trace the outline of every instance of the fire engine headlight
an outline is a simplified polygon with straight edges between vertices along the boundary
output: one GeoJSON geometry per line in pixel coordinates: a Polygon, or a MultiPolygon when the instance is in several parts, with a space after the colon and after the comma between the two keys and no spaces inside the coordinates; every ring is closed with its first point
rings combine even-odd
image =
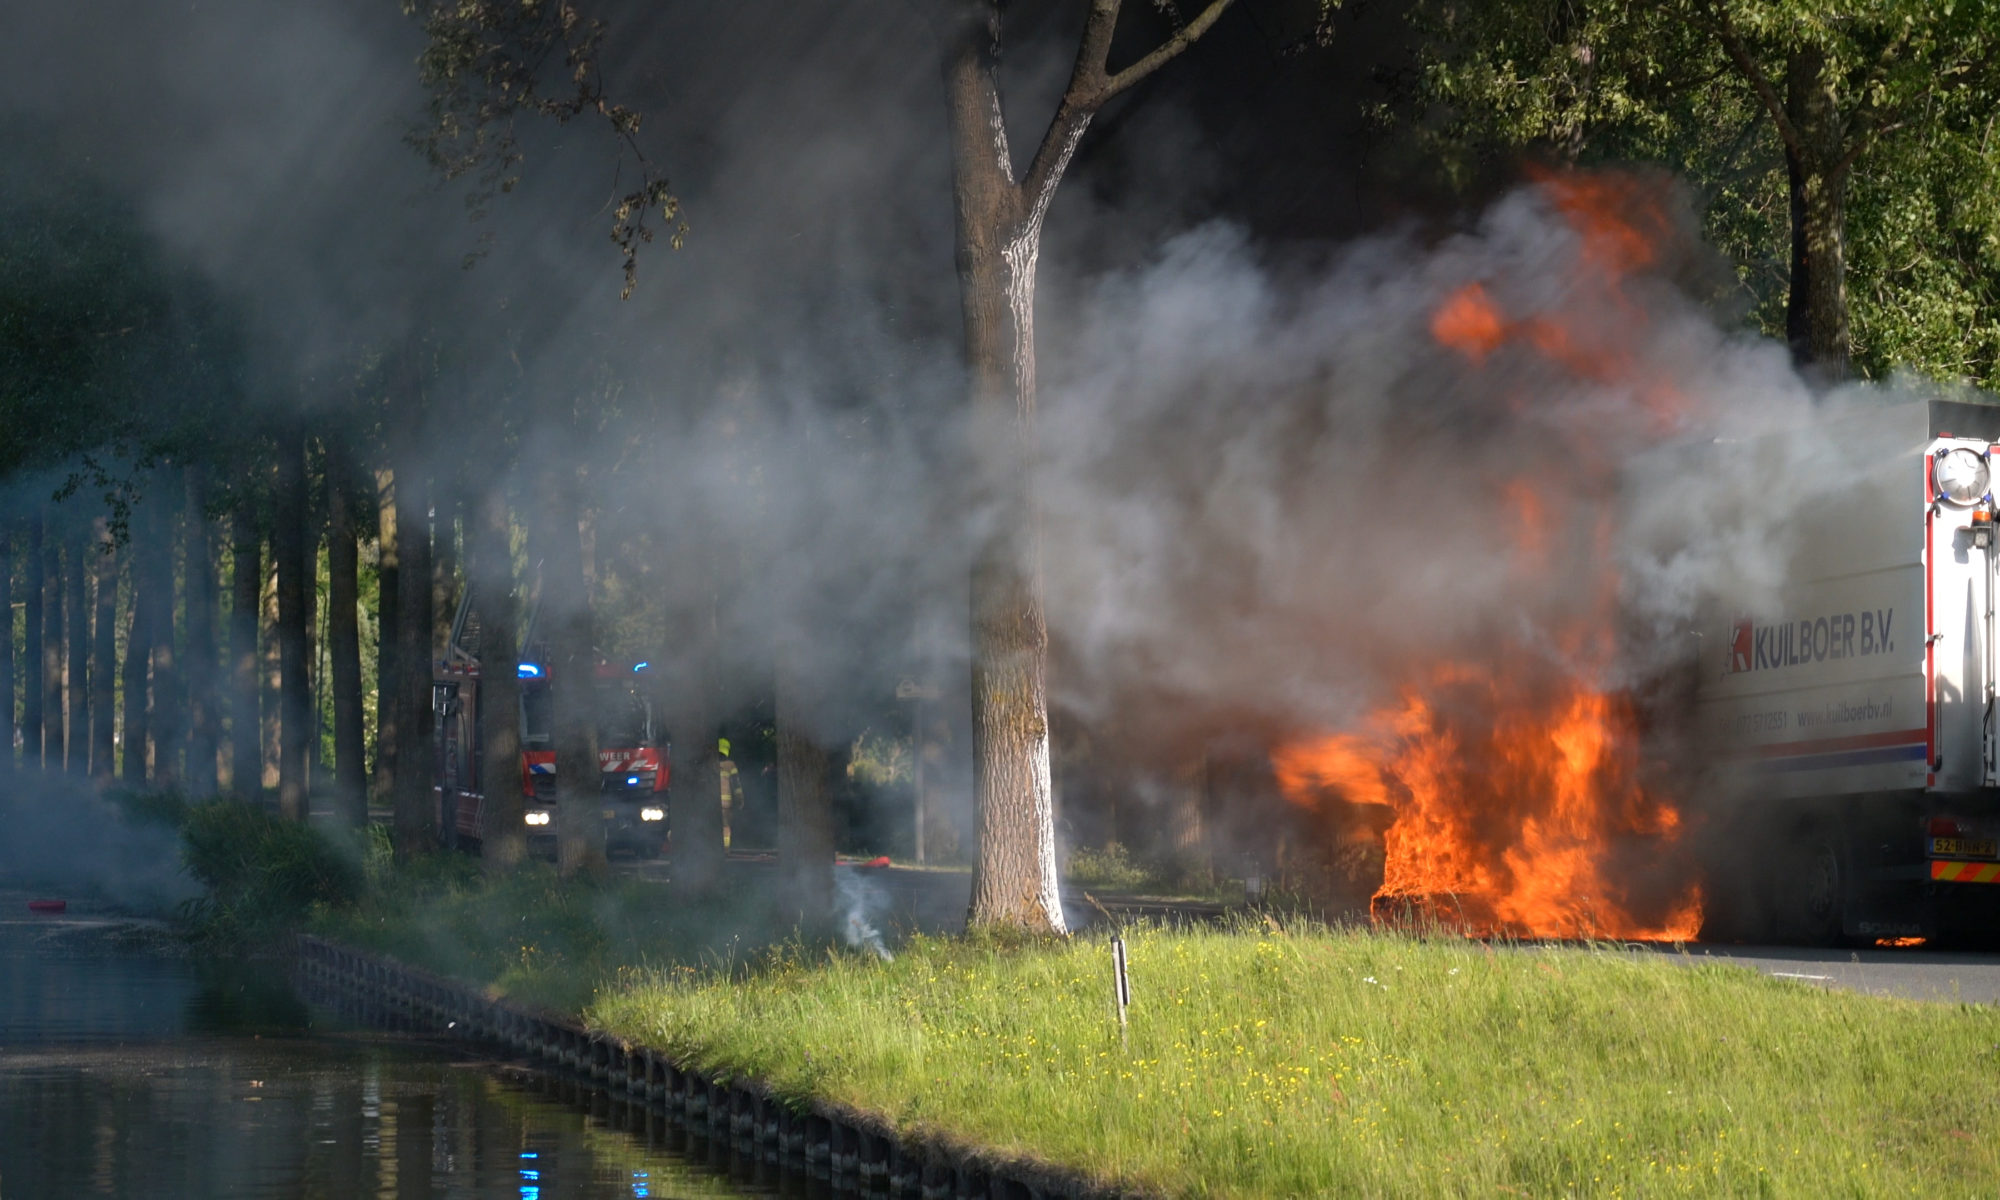
{"type": "Polygon", "coordinates": [[[545,810],[531,810],[525,813],[524,819],[526,824],[532,826],[547,826],[550,822],[550,813],[545,810]]]}
{"type": "Polygon", "coordinates": [[[1933,470],[1934,483],[1941,496],[1957,504],[1970,504],[1982,498],[1987,492],[1990,479],[1990,471],[1987,456],[1970,448],[1960,447],[1945,452],[1936,458],[1933,470]]]}
{"type": "Polygon", "coordinates": [[[663,808],[650,806],[640,809],[640,817],[643,822],[657,822],[665,819],[665,812],[663,808]]]}

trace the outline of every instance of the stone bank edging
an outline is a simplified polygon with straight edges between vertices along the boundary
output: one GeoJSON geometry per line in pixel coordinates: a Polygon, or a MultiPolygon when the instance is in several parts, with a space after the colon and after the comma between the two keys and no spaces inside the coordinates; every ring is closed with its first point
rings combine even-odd
{"type": "Polygon", "coordinates": [[[478,988],[309,934],[295,939],[299,969],[307,982],[353,993],[429,1022],[458,1036],[498,1043],[538,1061],[544,1070],[572,1070],[613,1093],[663,1112],[669,1118],[772,1160],[827,1177],[836,1191],[879,1192],[925,1200],[1053,1200],[1109,1200],[1141,1196],[1049,1164],[1004,1156],[941,1134],[899,1132],[884,1116],[815,1098],[802,1113],[780,1100],[764,1081],[752,1078],[719,1079],[668,1054],[587,1029],[567,1017],[490,998],[478,988]]]}

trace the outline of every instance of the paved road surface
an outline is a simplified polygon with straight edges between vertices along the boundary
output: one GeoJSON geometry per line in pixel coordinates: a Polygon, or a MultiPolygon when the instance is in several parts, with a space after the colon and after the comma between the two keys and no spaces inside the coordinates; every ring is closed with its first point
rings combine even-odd
{"type": "Polygon", "coordinates": [[[1908,949],[1831,950],[1802,948],[1724,945],[1704,946],[1688,946],[1689,958],[1709,957],[1748,966],[1773,976],[1820,986],[1844,988],[1867,993],[1952,1002],[2000,1003],[2000,955],[1908,949]]]}
{"type": "MultiPolygon", "coordinates": [[[[1812,985],[1931,1000],[2000,1003],[2000,954],[1941,952],[1922,948],[1900,949],[1830,950],[1788,947],[1693,944],[1685,949],[1688,960],[1722,960],[1812,985]]],[[[842,867],[836,874],[847,881],[849,903],[863,903],[869,920],[887,928],[953,933],[961,928],[969,898],[970,876],[965,871],[842,867]]],[[[1140,917],[1211,920],[1226,911],[1218,905],[1106,898],[1105,904],[1119,920],[1140,917]]],[[[1065,892],[1065,907],[1072,927],[1083,928],[1102,920],[1101,914],[1084,902],[1080,892],[1065,892]]],[[[649,878],[664,878],[664,863],[625,864],[617,866],[649,878]]],[[[774,863],[737,860],[731,863],[735,870],[776,870],[774,863]]]]}

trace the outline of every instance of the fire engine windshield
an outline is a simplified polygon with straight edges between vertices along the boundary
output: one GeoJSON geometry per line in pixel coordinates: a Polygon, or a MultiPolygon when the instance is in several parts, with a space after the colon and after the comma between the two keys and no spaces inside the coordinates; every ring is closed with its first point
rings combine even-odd
{"type": "Polygon", "coordinates": [[[525,746],[543,749],[552,743],[553,717],[550,692],[545,683],[524,681],[521,690],[522,736],[525,746]]]}
{"type": "Polygon", "coordinates": [[[599,749],[636,747],[652,744],[653,736],[650,707],[644,698],[633,688],[608,685],[596,688],[596,720],[599,749]]]}

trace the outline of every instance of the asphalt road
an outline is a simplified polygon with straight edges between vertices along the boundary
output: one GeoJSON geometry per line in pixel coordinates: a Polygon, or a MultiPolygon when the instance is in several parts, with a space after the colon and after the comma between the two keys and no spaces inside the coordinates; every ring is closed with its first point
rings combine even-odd
{"type": "MultiPolygon", "coordinates": [[[[1678,955],[1688,963],[1720,960],[1810,985],[1926,1000],[2000,1004],[2000,954],[1939,951],[1921,948],[1847,950],[1695,943],[1681,951],[1667,946],[1653,947],[1658,953],[1678,955]]],[[[961,928],[970,893],[970,875],[966,871],[841,867],[836,880],[845,882],[843,903],[862,905],[869,921],[892,928],[949,933],[961,928]]],[[[1099,897],[1115,919],[1153,918],[1211,920],[1226,912],[1221,906],[1129,898],[1099,897]]],[[[1065,908],[1073,928],[1084,928],[1104,920],[1103,914],[1085,902],[1080,892],[1065,892],[1065,908]]],[[[618,867],[648,877],[664,878],[664,862],[622,863],[618,867]]],[[[772,863],[739,860],[731,864],[737,870],[775,870],[772,863]]]]}
{"type": "Polygon", "coordinates": [[[1922,948],[1843,950],[1779,947],[1696,944],[1686,948],[1687,961],[1720,960],[1750,967],[1766,974],[1818,986],[1926,1000],[1988,1004],[2000,1003],[2000,954],[1934,951],[1922,948]]]}

